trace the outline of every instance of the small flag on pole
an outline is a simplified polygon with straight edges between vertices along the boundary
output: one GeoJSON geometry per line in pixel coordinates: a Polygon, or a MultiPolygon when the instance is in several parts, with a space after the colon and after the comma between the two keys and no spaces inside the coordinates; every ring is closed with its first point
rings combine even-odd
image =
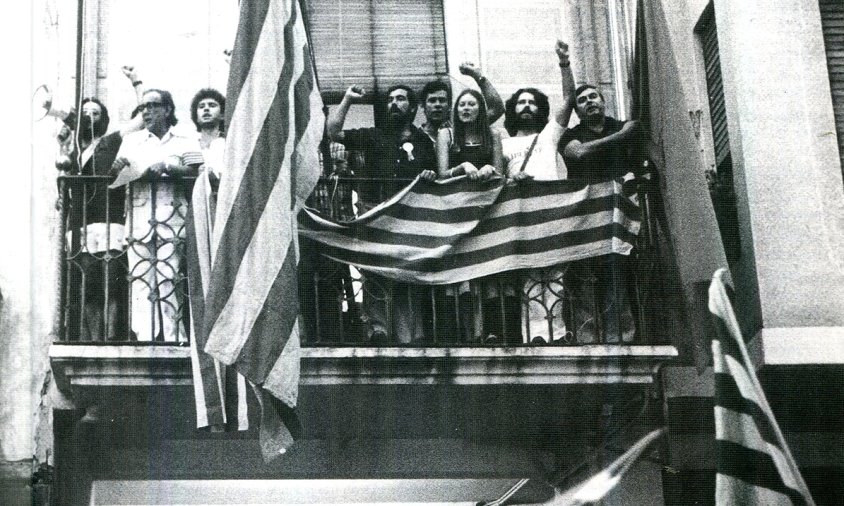
{"type": "Polygon", "coordinates": [[[218,197],[211,247],[213,255],[203,328],[207,335],[205,351],[224,364],[231,364],[253,384],[262,407],[261,448],[266,461],[287,450],[299,430],[294,410],[297,404],[299,376],[299,340],[297,276],[298,251],[296,214],[316,184],[320,171],[318,148],[324,128],[323,105],[316,82],[300,5],[297,0],[242,0],[228,83],[226,115],[227,132],[225,170],[218,197]]]}
{"type": "Polygon", "coordinates": [[[719,333],[712,345],[715,380],[715,408],[717,466],[716,485],[716,505],[754,504],[777,505],[814,505],[812,498],[778,426],[756,375],[748,354],[724,284],[725,269],[718,269],[709,288],[709,311],[717,318],[719,333]]]}
{"type": "MultiPolygon", "coordinates": [[[[639,459],[643,457],[650,446],[666,433],[666,428],[660,428],[652,431],[644,436],[608,466],[600,472],[580,483],[564,491],[560,491],[555,488],[553,497],[541,504],[543,506],[583,506],[597,503],[607,497],[615,488],[627,472],[639,459]]],[[[503,506],[530,480],[522,479],[497,500],[486,503],[478,503],[484,506],[503,506]]]]}

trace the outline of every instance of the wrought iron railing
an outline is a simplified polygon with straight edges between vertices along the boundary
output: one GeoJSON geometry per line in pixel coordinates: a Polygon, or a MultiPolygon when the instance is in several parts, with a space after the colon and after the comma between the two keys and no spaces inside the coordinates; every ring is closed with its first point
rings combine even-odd
{"type": "MultiPolygon", "coordinates": [[[[658,228],[654,226],[651,182],[647,177],[638,179],[642,224],[637,244],[631,257],[588,259],[539,270],[509,272],[454,285],[425,286],[394,282],[378,275],[329,260],[313,249],[301,248],[299,285],[302,335],[304,346],[459,346],[576,345],[600,343],[655,344],[663,342],[653,327],[655,278],[658,228]],[[611,295],[619,299],[620,311],[603,311],[598,301],[607,290],[596,271],[610,268],[619,279],[611,295]]],[[[70,343],[187,344],[191,332],[185,257],[185,224],[193,179],[175,179],[151,181],[108,190],[108,176],[61,176],[59,182],[62,223],[62,315],[60,341],[70,343]]],[[[354,217],[359,185],[385,184],[395,188],[397,182],[323,177],[314,192],[309,204],[340,220],[354,217]]]]}

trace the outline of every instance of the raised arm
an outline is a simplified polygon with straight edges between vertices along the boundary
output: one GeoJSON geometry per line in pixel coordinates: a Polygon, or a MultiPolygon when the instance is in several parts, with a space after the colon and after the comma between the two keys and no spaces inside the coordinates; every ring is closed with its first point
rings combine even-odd
{"type": "Polygon", "coordinates": [[[563,96],[563,106],[555,113],[555,120],[562,128],[567,128],[574,107],[575,99],[575,85],[568,52],[569,48],[565,42],[558,40],[555,47],[556,52],[561,73],[561,80],[563,96]]]}
{"type": "Polygon", "coordinates": [[[354,85],[347,89],[340,103],[329,115],[327,119],[326,126],[330,140],[337,142],[342,142],[344,138],[343,127],[349,109],[353,102],[363,97],[364,91],[361,87],[354,85]]]}
{"type": "Polygon", "coordinates": [[[487,108],[487,114],[490,125],[498,120],[504,113],[504,104],[499,94],[490,81],[482,74],[481,69],[471,62],[464,62],[459,67],[460,72],[471,77],[478,85],[485,100],[487,108]]]}
{"type": "MultiPolygon", "coordinates": [[[[136,96],[136,104],[139,105],[142,103],[144,91],[143,82],[138,76],[134,66],[128,65],[124,65],[120,69],[129,81],[130,81],[136,96]]],[[[142,114],[138,113],[126,123],[120,126],[119,131],[121,136],[129,135],[127,134],[138,131],[143,128],[143,121],[142,114]]]]}

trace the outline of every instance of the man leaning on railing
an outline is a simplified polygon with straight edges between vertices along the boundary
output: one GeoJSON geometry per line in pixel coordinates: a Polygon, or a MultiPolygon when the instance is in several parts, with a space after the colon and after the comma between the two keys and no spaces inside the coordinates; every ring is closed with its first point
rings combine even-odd
{"type": "MultiPolygon", "coordinates": [[[[620,121],[605,114],[605,100],[599,89],[592,84],[583,84],[575,90],[575,111],[581,123],[565,133],[560,142],[570,179],[582,180],[591,184],[615,179],[635,170],[640,164],[641,155],[636,152],[641,146],[641,132],[638,121],[620,121]]],[[[594,295],[603,328],[604,343],[633,342],[635,332],[634,307],[635,303],[632,256],[611,254],[575,262],[569,272],[572,289],[581,291],[584,297],[590,298],[592,291],[584,289],[584,280],[596,278],[596,285],[594,295]]],[[[576,308],[576,324],[584,329],[581,335],[588,335],[591,329],[597,336],[595,322],[584,321],[586,309],[576,308]]]]}
{"type": "Polygon", "coordinates": [[[183,253],[184,227],[188,206],[184,185],[174,179],[186,176],[195,176],[202,159],[197,138],[176,133],[171,127],[176,124],[175,107],[171,94],[164,90],[150,89],[144,92],[140,107],[145,129],[125,137],[113,167],[121,172],[115,185],[129,184],[127,218],[128,259],[131,278],[131,328],[139,341],[186,341],[184,322],[185,310],[183,287],[178,284],[183,253]]]}

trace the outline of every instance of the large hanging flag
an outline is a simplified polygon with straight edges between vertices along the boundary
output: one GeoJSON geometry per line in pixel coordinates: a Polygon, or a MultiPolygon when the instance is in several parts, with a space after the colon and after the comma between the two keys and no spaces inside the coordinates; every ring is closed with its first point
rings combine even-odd
{"type": "Polygon", "coordinates": [[[709,310],[718,320],[719,337],[712,341],[713,362],[715,375],[715,410],[717,466],[716,485],[716,504],[723,505],[750,504],[781,505],[814,505],[813,500],[777,424],[754,370],[748,354],[724,284],[725,269],[719,269],[715,274],[709,289],[709,310]]]}
{"type": "Polygon", "coordinates": [[[207,333],[203,332],[205,299],[210,279],[211,263],[211,236],[213,227],[214,199],[207,172],[201,172],[193,187],[191,206],[186,221],[186,252],[192,336],[190,343],[192,373],[197,423],[197,428],[244,430],[249,428],[245,377],[236,374],[204,351],[207,333]]]}
{"type": "Polygon", "coordinates": [[[324,119],[300,5],[296,0],[242,0],[227,90],[225,170],[218,197],[211,248],[214,253],[206,302],[203,329],[207,334],[206,351],[224,364],[231,364],[254,385],[263,409],[261,432],[262,453],[267,461],[285,450],[296,436],[298,423],[293,410],[297,404],[299,376],[299,345],[297,276],[298,251],[296,213],[311,192],[319,176],[318,146],[323,132],[324,119]]]}
{"type": "Polygon", "coordinates": [[[319,243],[319,251],[330,258],[391,278],[411,283],[440,284],[456,283],[509,270],[546,267],[569,261],[609,254],[630,254],[641,225],[635,181],[631,173],[624,178],[590,185],[576,181],[527,181],[517,184],[506,184],[501,178],[482,183],[461,178],[432,183],[417,179],[389,200],[351,221],[340,223],[328,219],[307,208],[300,217],[301,236],[319,243]]]}

